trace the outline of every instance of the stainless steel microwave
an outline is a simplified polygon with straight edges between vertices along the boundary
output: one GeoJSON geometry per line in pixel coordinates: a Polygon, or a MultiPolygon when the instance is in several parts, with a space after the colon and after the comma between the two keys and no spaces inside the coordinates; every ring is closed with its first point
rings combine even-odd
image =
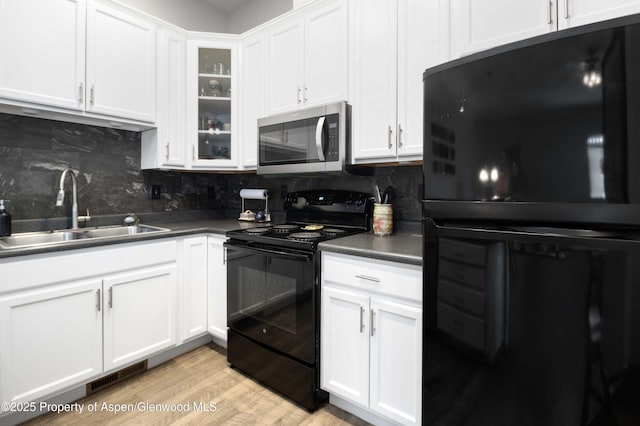
{"type": "Polygon", "coordinates": [[[291,175],[341,173],[345,171],[348,155],[349,123],[349,106],[345,101],[267,117],[258,120],[258,156],[257,173],[264,175],[291,175]]]}

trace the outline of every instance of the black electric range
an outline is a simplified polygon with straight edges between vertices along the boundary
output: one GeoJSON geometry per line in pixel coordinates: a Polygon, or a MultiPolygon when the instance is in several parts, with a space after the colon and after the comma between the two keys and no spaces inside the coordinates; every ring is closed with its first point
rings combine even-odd
{"type": "Polygon", "coordinates": [[[284,204],[287,221],[282,223],[253,228],[236,230],[227,232],[226,236],[234,240],[247,242],[256,245],[262,244],[304,250],[315,250],[319,242],[363,232],[369,229],[372,207],[372,199],[370,194],[351,191],[337,190],[312,190],[291,193],[287,194],[284,204]]]}
{"type": "Polygon", "coordinates": [[[320,257],[316,249],[319,242],[367,231],[369,227],[372,208],[371,195],[358,192],[334,190],[297,191],[286,195],[284,206],[287,219],[285,223],[227,232],[228,240],[225,244],[227,264],[227,278],[228,360],[231,365],[309,409],[314,410],[328,396],[319,387],[320,257]]]}

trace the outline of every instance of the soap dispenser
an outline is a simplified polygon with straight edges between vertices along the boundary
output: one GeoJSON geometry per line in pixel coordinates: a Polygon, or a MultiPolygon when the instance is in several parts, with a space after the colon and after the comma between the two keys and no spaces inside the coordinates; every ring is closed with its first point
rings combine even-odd
{"type": "Polygon", "coordinates": [[[11,225],[11,216],[6,210],[4,203],[9,200],[0,200],[0,237],[5,236],[10,236],[12,232],[11,225]]]}

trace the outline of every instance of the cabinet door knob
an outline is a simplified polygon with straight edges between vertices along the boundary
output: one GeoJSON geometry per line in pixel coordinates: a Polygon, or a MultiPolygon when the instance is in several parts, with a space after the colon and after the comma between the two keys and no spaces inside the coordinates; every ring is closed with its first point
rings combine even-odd
{"type": "Polygon", "coordinates": [[[564,15],[565,19],[569,19],[570,18],[569,7],[569,0],[565,0],[565,13],[564,15]]]}
{"type": "Polygon", "coordinates": [[[99,289],[98,288],[96,292],[97,296],[97,302],[96,307],[98,312],[102,311],[101,310],[101,290],[99,289]]]}
{"type": "Polygon", "coordinates": [[[398,124],[398,146],[400,149],[403,145],[402,138],[402,132],[403,132],[402,128],[400,124],[398,124]]]}
{"type": "Polygon", "coordinates": [[[301,90],[300,86],[297,86],[297,103],[300,104],[301,104],[302,100],[301,99],[301,90]]]}
{"type": "Polygon", "coordinates": [[[95,102],[95,90],[94,85],[92,85],[90,91],[90,105],[93,106],[95,102]]]}
{"type": "Polygon", "coordinates": [[[166,159],[168,162],[170,155],[170,146],[169,142],[167,142],[166,147],[166,159]]]}
{"type": "Polygon", "coordinates": [[[364,307],[360,306],[360,333],[363,333],[365,325],[364,324],[364,314],[365,310],[364,307]]]}
{"type": "Polygon", "coordinates": [[[78,98],[79,103],[82,104],[84,99],[83,87],[83,83],[80,83],[79,87],[78,98]]]}
{"type": "Polygon", "coordinates": [[[392,135],[393,131],[391,126],[389,124],[388,129],[388,148],[391,149],[393,145],[392,144],[392,135]]]}
{"type": "Polygon", "coordinates": [[[109,290],[109,296],[108,305],[111,310],[113,307],[113,287],[110,287],[109,290]]]}

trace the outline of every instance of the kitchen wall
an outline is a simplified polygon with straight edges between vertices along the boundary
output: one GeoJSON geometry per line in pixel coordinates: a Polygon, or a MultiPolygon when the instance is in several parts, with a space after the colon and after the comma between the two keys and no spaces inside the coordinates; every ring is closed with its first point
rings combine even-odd
{"type": "Polygon", "coordinates": [[[123,4],[139,10],[185,29],[195,31],[216,32],[227,33],[227,17],[225,13],[204,0],[119,0],[123,4]]]}
{"type": "MultiPolygon", "coordinates": [[[[354,175],[308,178],[267,178],[253,174],[228,174],[177,172],[140,170],[141,147],[140,133],[114,129],[4,114],[0,114],[0,198],[12,200],[7,206],[14,220],[65,217],[70,216],[71,178],[66,179],[67,197],[64,207],[56,207],[55,203],[61,173],[67,166],[78,173],[78,201],[80,215],[89,208],[92,215],[101,215],[211,209],[225,209],[229,215],[237,215],[241,208],[240,188],[267,188],[271,192],[270,209],[275,212],[282,210],[281,192],[284,186],[290,191],[321,188],[354,190],[371,193],[374,182],[382,188],[392,185],[397,193],[393,208],[397,219],[416,221],[420,220],[419,186],[422,182],[422,171],[420,166],[364,168],[368,176],[354,175]],[[152,185],[160,185],[162,189],[161,200],[150,199],[152,185]]],[[[251,201],[246,207],[256,209],[262,206],[261,202],[251,201]]]]}
{"type": "Polygon", "coordinates": [[[190,31],[198,31],[239,34],[270,20],[293,9],[292,0],[254,0],[246,1],[238,7],[229,3],[227,10],[215,6],[210,2],[203,0],[117,0],[122,3],[190,31]]]}
{"type": "Polygon", "coordinates": [[[14,215],[13,220],[69,216],[72,181],[68,176],[65,186],[68,190],[64,207],[56,207],[55,202],[62,170],[69,167],[78,173],[78,201],[80,215],[89,208],[92,215],[122,214],[128,212],[150,212],[208,208],[215,207],[215,199],[209,199],[198,191],[224,179],[219,175],[197,175],[140,170],[141,147],[140,133],[114,129],[4,114],[0,114],[0,198],[12,200],[7,209],[14,215]],[[163,192],[161,200],[150,200],[151,184],[162,185],[163,192]]]}
{"type": "Polygon", "coordinates": [[[270,195],[270,209],[275,211],[282,210],[283,201],[280,196],[284,186],[290,191],[298,191],[308,189],[342,189],[372,193],[374,184],[380,185],[381,191],[388,186],[392,186],[395,192],[394,211],[394,217],[398,220],[417,221],[421,220],[421,198],[422,170],[421,166],[398,166],[394,167],[363,168],[363,172],[372,175],[346,175],[323,177],[309,177],[267,178],[256,175],[236,175],[226,180],[223,190],[225,190],[224,207],[239,211],[241,206],[239,191],[243,188],[268,188],[270,195]]]}
{"type": "Polygon", "coordinates": [[[239,34],[244,32],[285,13],[292,9],[292,0],[256,0],[245,2],[242,6],[228,14],[227,27],[227,32],[235,34],[239,34]]]}

